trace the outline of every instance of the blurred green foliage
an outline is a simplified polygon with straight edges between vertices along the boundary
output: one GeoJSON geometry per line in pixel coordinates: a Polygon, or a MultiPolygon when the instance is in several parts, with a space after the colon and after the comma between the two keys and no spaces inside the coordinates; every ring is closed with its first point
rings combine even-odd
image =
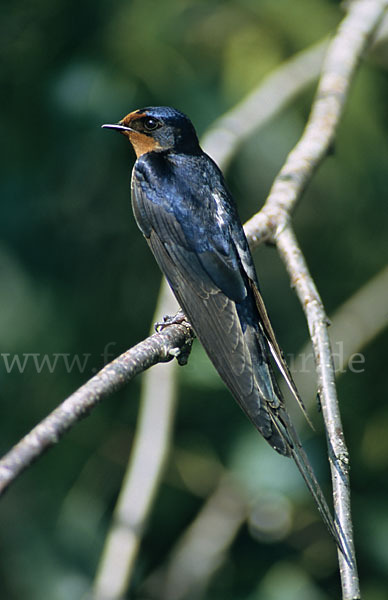
{"type": "MultiPolygon", "coordinates": [[[[85,368],[68,368],[61,357],[52,372],[44,365],[39,373],[30,358],[24,368],[7,369],[3,357],[0,363],[1,448],[3,452],[104,364],[103,351],[117,355],[147,335],[161,277],[130,213],[128,181],[134,157],[122,138],[100,129],[101,123],[116,121],[131,110],[148,105],[172,105],[189,114],[200,133],[289,56],[333,32],[343,15],[338,2],[327,0],[164,0],[93,1],[49,0],[4,2],[1,6],[1,93],[0,316],[0,353],[23,358],[28,353],[77,356],[85,368]]],[[[250,527],[242,528],[208,590],[195,597],[204,600],[321,600],[340,597],[334,550],[297,473],[261,441],[235,405],[197,344],[187,367],[180,371],[179,407],[175,429],[175,445],[140,554],[130,598],[148,597],[141,585],[165,561],[173,545],[196,514],[214,483],[212,464],[231,469],[253,499],[266,493],[282,507],[292,503],[290,531],[279,540],[265,541],[250,527]]],[[[105,403],[20,478],[0,502],[0,596],[9,600],[81,598],[92,582],[132,441],[138,408],[139,380],[105,403]]],[[[334,151],[319,171],[295,214],[297,232],[327,308],[330,313],[386,264],[388,220],[387,199],[388,177],[387,49],[383,47],[361,66],[334,151]]],[[[338,382],[347,441],[351,452],[354,517],[362,586],[367,600],[383,600],[388,589],[387,430],[386,332],[365,349],[365,370],[358,374],[347,372],[338,382]]],[[[303,130],[313,91],[309,91],[247,142],[232,164],[227,176],[244,220],[259,208],[283,160],[303,130]]],[[[287,354],[297,352],[308,336],[303,317],[275,251],[262,247],[256,254],[259,275],[275,328],[287,354]]],[[[329,492],[323,435],[315,434],[305,442],[323,484],[329,492]]]]}

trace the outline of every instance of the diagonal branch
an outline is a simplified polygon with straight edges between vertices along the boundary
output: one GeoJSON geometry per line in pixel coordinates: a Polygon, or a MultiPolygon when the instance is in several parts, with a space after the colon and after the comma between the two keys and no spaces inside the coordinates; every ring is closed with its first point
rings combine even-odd
{"type": "Polygon", "coordinates": [[[176,324],[168,327],[144,340],[111,362],[64,401],[5,455],[0,462],[0,493],[3,493],[14,479],[49,448],[58,442],[61,437],[75,424],[89,413],[99,402],[125,386],[135,376],[152,366],[160,362],[167,362],[173,359],[179,349],[183,350],[186,346],[191,344],[192,332],[188,324],[176,324]]]}
{"type": "Polygon", "coordinates": [[[304,308],[313,345],[319,393],[328,441],[330,465],[332,477],[334,505],[336,518],[339,523],[345,538],[346,548],[351,557],[351,561],[347,561],[342,553],[338,551],[343,592],[343,598],[347,600],[359,598],[360,594],[355,554],[351,513],[349,473],[349,459],[342,426],[335,383],[335,372],[332,351],[328,331],[329,322],[319,295],[295,236],[291,227],[287,225],[277,237],[277,247],[281,257],[285,264],[299,299],[304,308]]]}
{"type": "Polygon", "coordinates": [[[274,241],[277,233],[288,224],[289,217],[316,170],[332,147],[339,124],[344,111],[351,84],[361,59],[372,40],[388,6],[388,0],[352,0],[349,12],[340,25],[337,33],[330,45],[323,65],[322,72],[308,121],[301,138],[289,155],[273,184],[268,198],[262,210],[249,220],[245,226],[245,232],[253,247],[266,240],[274,241]]]}
{"type": "MultiPolygon", "coordinates": [[[[355,373],[360,372],[364,369],[364,357],[360,354],[364,348],[382,332],[388,325],[388,317],[386,297],[386,291],[388,287],[388,266],[385,266],[382,270],[370,279],[336,310],[334,314],[330,315],[330,327],[329,332],[332,346],[334,350],[334,365],[337,377],[349,370],[355,373]]],[[[307,406],[315,401],[316,390],[315,379],[310,359],[312,355],[310,339],[303,347],[292,362],[292,372],[299,391],[307,406]]]]}

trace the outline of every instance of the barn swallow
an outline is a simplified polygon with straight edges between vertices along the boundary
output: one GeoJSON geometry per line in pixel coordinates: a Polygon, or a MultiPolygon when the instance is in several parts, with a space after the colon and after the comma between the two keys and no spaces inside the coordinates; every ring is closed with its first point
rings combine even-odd
{"type": "Polygon", "coordinates": [[[147,107],[130,113],[116,124],[108,124],[103,127],[117,130],[126,136],[134,148],[137,158],[132,173],[132,207],[136,221],[179,303],[213,364],[239,405],[268,443],[279,453],[293,458],[305,481],[331,534],[339,547],[343,550],[340,532],[333,520],[326,501],[287,412],[272,368],[271,357],[303,410],[303,405],[277,342],[263,302],[252,257],[236,207],[219,168],[210,157],[202,151],[194,128],[188,117],[179,111],[169,107],[147,107]]]}

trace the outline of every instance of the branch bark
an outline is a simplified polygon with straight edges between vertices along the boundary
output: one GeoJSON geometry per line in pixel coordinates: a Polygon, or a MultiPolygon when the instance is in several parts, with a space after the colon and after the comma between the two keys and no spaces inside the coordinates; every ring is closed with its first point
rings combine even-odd
{"type": "MultiPolygon", "coordinates": [[[[355,372],[361,372],[364,368],[363,357],[359,353],[388,326],[388,316],[386,298],[386,291],[388,287],[388,265],[368,281],[337,309],[334,314],[330,314],[330,324],[329,333],[332,346],[334,350],[334,365],[337,378],[348,370],[355,372]]],[[[316,384],[312,361],[309,360],[312,355],[311,340],[300,351],[291,366],[292,373],[298,389],[307,407],[315,402],[316,392],[316,384]]],[[[295,414],[296,417],[302,420],[302,415],[295,414]]]]}
{"type": "Polygon", "coordinates": [[[253,247],[264,241],[276,242],[276,237],[281,230],[288,225],[293,210],[316,170],[331,149],[344,110],[350,87],[361,59],[372,40],[388,6],[387,0],[353,0],[350,5],[349,12],[340,25],[336,35],[329,46],[307,124],[301,138],[289,155],[275,180],[263,209],[249,220],[245,226],[245,232],[253,247]]]}
{"type": "Polygon", "coordinates": [[[192,341],[192,332],[189,327],[183,324],[177,324],[170,326],[141,342],[115,359],[64,401],[5,455],[0,462],[0,494],[4,492],[10,484],[23,471],[49,448],[58,442],[63,435],[74,425],[88,414],[99,402],[125,386],[132,378],[157,363],[170,361],[192,341]]]}

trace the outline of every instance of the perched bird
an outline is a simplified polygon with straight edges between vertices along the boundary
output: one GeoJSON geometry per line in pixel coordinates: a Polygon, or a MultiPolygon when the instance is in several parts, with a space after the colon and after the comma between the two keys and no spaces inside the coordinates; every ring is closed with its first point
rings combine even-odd
{"type": "Polygon", "coordinates": [[[220,170],[210,157],[202,151],[194,128],[188,117],[179,111],[169,107],[147,107],[130,113],[117,124],[102,125],[119,131],[129,139],[137,156],[132,175],[132,205],[135,218],[172,290],[214,366],[240,406],[268,443],[279,453],[293,458],[317,504],[324,521],[339,547],[343,548],[340,535],[310,464],[284,406],[284,402],[275,378],[270,359],[271,355],[293,394],[303,409],[301,401],[273,332],[260,292],[256,273],[249,247],[234,203],[220,170]]]}

